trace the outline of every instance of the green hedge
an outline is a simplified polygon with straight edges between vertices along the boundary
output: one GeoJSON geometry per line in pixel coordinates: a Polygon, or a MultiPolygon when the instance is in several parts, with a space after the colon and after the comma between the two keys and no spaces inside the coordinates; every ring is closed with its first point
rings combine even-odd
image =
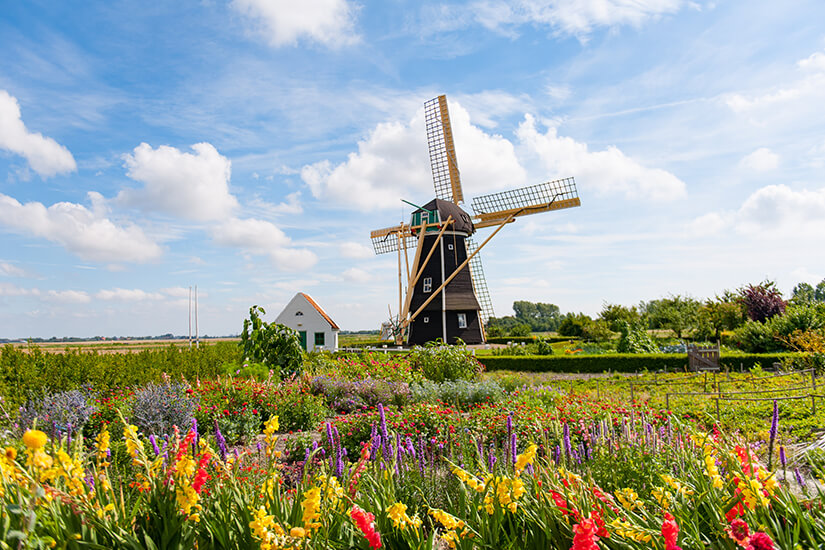
{"type": "Polygon", "coordinates": [[[95,351],[80,351],[76,349],[62,353],[48,353],[35,346],[28,351],[5,344],[0,352],[0,395],[12,405],[17,407],[29,397],[53,391],[76,389],[88,386],[96,390],[142,386],[149,382],[159,381],[165,372],[174,380],[203,378],[213,378],[222,373],[222,366],[227,363],[240,363],[242,359],[241,349],[237,342],[218,342],[191,349],[174,345],[158,350],[145,350],[138,352],[116,353],[99,353],[95,351]]]}
{"type": "Polygon", "coordinates": [[[487,337],[487,343],[492,344],[506,344],[511,342],[519,344],[522,343],[534,343],[539,339],[543,339],[551,343],[574,341],[580,339],[576,337],[552,336],[540,337],[531,336],[527,337],[487,337]]]}
{"type": "MultiPolygon", "coordinates": [[[[478,361],[483,364],[488,371],[502,370],[537,372],[601,373],[606,371],[619,372],[663,371],[681,371],[687,368],[687,357],[681,354],[603,354],[605,355],[534,356],[477,356],[478,361]]],[[[797,353],[779,353],[775,354],[722,355],[721,361],[722,367],[737,371],[741,368],[748,370],[758,363],[764,368],[770,368],[772,363],[790,359],[797,359],[805,355],[797,353]]]]}

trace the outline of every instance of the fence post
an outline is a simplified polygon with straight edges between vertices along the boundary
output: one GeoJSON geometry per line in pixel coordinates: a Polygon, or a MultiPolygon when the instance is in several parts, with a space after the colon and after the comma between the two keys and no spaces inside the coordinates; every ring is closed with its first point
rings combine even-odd
{"type": "Polygon", "coordinates": [[[816,405],[816,399],[815,395],[817,391],[816,380],[816,372],[813,368],[811,372],[812,382],[812,386],[813,390],[811,398],[812,398],[812,414],[815,415],[817,414],[816,405]]]}
{"type": "Polygon", "coordinates": [[[670,411],[669,401],[670,393],[667,393],[666,396],[666,410],[670,411]]]}
{"type": "Polygon", "coordinates": [[[704,372],[703,383],[703,393],[707,393],[707,371],[704,372]]]}
{"type": "Polygon", "coordinates": [[[716,404],[716,408],[717,422],[721,422],[720,411],[719,400],[718,396],[716,399],[715,397],[716,404]]]}
{"type": "Polygon", "coordinates": [[[632,380],[630,383],[630,387],[631,401],[633,401],[634,397],[634,388],[632,380]]]}
{"type": "Polygon", "coordinates": [[[597,399],[601,400],[600,399],[600,381],[597,380],[596,384],[597,388],[597,399]]]}

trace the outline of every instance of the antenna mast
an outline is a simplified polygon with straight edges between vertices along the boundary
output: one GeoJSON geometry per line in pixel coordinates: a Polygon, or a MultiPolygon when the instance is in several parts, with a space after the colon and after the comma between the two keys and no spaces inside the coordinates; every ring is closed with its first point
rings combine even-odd
{"type": "Polygon", "coordinates": [[[195,285],[195,340],[196,348],[199,348],[199,339],[198,318],[198,296],[197,285],[195,285]]]}

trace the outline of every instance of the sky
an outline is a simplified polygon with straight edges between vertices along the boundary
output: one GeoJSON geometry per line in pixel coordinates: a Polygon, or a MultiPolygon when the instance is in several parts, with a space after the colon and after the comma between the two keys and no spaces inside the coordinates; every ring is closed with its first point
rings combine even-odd
{"type": "Polygon", "coordinates": [[[443,93],[448,99],[465,198],[574,176],[582,207],[524,217],[502,230],[481,253],[496,316],[511,314],[513,300],[555,303],[563,310],[597,315],[605,302],[629,305],[674,293],[702,298],[770,278],[788,295],[798,282],[816,283],[825,278],[825,5],[822,1],[546,0],[462,0],[458,1],[252,0],[57,2],[0,0],[0,338],[187,334],[189,286],[199,286],[199,332],[212,335],[237,334],[251,305],[264,306],[271,321],[296,292],[308,292],[344,330],[375,329],[397,309],[396,256],[373,254],[368,232],[409,219],[411,208],[400,199],[422,204],[434,196],[424,129],[423,102],[443,93]]]}

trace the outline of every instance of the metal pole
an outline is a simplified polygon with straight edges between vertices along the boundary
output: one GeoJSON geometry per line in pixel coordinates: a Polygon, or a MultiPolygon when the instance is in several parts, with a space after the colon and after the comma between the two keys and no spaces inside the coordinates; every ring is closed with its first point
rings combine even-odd
{"type": "Polygon", "coordinates": [[[188,341],[190,350],[192,346],[192,288],[190,284],[189,289],[188,314],[188,323],[189,327],[188,332],[188,341]]]}
{"type": "Polygon", "coordinates": [[[196,348],[199,348],[199,338],[198,317],[198,296],[197,285],[195,285],[195,342],[196,348]]]}

